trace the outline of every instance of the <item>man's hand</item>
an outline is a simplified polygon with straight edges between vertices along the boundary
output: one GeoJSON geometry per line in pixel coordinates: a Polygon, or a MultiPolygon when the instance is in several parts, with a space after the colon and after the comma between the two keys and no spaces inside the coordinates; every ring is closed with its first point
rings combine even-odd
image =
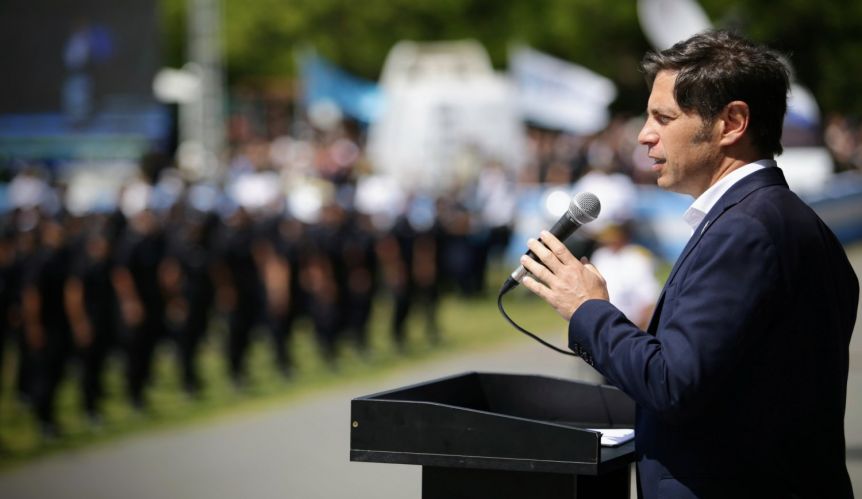
{"type": "Polygon", "coordinates": [[[524,277],[521,284],[550,304],[567,322],[579,307],[588,300],[593,299],[608,300],[608,293],[605,281],[596,268],[583,257],[580,262],[571,253],[554,235],[547,231],[541,231],[541,241],[533,239],[528,240],[528,247],[539,259],[542,264],[525,255],[521,257],[520,262],[531,274],[524,277]]]}

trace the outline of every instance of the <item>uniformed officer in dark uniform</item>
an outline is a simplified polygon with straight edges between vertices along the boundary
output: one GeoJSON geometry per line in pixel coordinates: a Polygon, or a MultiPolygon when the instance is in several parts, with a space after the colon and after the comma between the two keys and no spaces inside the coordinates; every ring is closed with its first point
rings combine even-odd
{"type": "Polygon", "coordinates": [[[126,353],[126,371],[128,396],[134,408],[139,411],[146,409],[145,389],[150,380],[153,360],[157,342],[166,337],[165,308],[162,283],[160,279],[165,249],[164,235],[155,214],[149,209],[143,209],[131,215],[118,249],[117,265],[113,268],[112,279],[118,298],[124,330],[124,341],[126,353]]]}
{"type": "Polygon", "coordinates": [[[223,230],[218,261],[216,269],[218,300],[222,309],[228,314],[228,336],[226,345],[229,375],[236,388],[244,388],[247,382],[246,359],[251,342],[252,329],[261,321],[264,298],[264,290],[254,253],[257,235],[253,219],[245,208],[237,207],[228,215],[223,230]]]}
{"type": "Polygon", "coordinates": [[[301,313],[304,298],[299,284],[299,255],[304,236],[302,224],[296,219],[288,216],[277,215],[266,220],[263,235],[257,242],[255,256],[262,275],[266,293],[266,308],[267,323],[272,337],[275,366],[283,376],[290,377],[294,367],[294,362],[290,352],[290,344],[295,320],[301,313]]]}
{"type": "Polygon", "coordinates": [[[377,268],[377,260],[375,252],[376,238],[368,217],[354,212],[345,226],[340,248],[341,259],[344,266],[344,325],[347,333],[352,339],[360,354],[368,355],[368,322],[371,314],[377,286],[376,278],[377,268]]]}
{"type": "Polygon", "coordinates": [[[54,438],[59,434],[55,411],[56,392],[62,378],[72,347],[71,333],[65,307],[65,286],[70,267],[70,253],[63,224],[60,220],[44,217],[39,226],[39,248],[25,266],[22,293],[22,313],[28,350],[33,362],[32,392],[34,409],[43,437],[54,438]]]}
{"type": "Polygon", "coordinates": [[[187,210],[183,220],[170,237],[165,265],[172,270],[166,273],[174,276],[174,281],[169,285],[168,314],[175,329],[183,387],[189,396],[199,396],[202,386],[198,365],[198,356],[201,343],[205,339],[210,320],[215,295],[213,254],[214,234],[218,221],[215,214],[187,210]]]}
{"type": "Polygon", "coordinates": [[[15,234],[10,226],[12,221],[5,217],[0,228],[0,387],[5,386],[2,374],[6,372],[3,365],[6,343],[11,342],[14,337],[20,334],[20,312],[19,308],[20,280],[16,256],[16,247],[15,234]]]}
{"type": "Polygon", "coordinates": [[[317,341],[324,359],[331,368],[336,368],[338,340],[344,325],[344,263],[341,259],[340,251],[343,234],[344,213],[341,207],[330,201],[322,210],[320,222],[308,227],[308,237],[301,251],[300,262],[301,283],[306,297],[306,306],[313,324],[317,341]]]}
{"type": "Polygon", "coordinates": [[[23,281],[25,272],[33,258],[35,258],[39,244],[39,236],[36,228],[18,220],[19,213],[15,213],[12,218],[15,232],[15,258],[12,266],[8,271],[8,284],[13,287],[11,291],[12,299],[12,317],[18,316],[18,327],[13,327],[17,343],[17,359],[18,363],[15,375],[15,387],[17,399],[24,405],[31,405],[33,401],[33,393],[34,359],[29,347],[23,321],[23,312],[21,308],[21,301],[23,281]]]}
{"type": "Polygon", "coordinates": [[[439,266],[438,255],[438,230],[433,213],[429,212],[430,219],[421,221],[411,219],[408,212],[400,215],[391,229],[381,240],[378,246],[378,252],[393,300],[392,333],[396,348],[403,349],[406,343],[408,315],[417,304],[422,306],[424,314],[426,334],[434,344],[439,340],[439,334],[436,314],[437,310],[439,266]]]}
{"type": "Polygon", "coordinates": [[[91,424],[100,424],[102,417],[100,404],[104,396],[103,376],[107,358],[116,343],[119,315],[116,294],[111,280],[114,264],[112,243],[104,220],[94,215],[83,238],[80,250],[65,288],[66,309],[69,317],[74,339],[81,361],[81,393],[85,412],[91,424]]]}

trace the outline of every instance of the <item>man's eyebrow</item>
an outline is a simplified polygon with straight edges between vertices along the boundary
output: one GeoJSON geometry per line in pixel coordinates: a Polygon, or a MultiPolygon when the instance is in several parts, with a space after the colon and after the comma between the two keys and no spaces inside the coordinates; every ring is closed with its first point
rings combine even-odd
{"type": "Polygon", "coordinates": [[[657,106],[655,107],[648,107],[646,112],[650,115],[664,115],[673,116],[677,114],[670,109],[662,106],[657,106]]]}

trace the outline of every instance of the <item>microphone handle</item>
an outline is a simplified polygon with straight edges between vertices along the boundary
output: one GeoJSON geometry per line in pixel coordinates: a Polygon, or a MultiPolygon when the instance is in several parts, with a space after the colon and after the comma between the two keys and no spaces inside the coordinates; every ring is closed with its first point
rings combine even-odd
{"type": "MultiPolygon", "coordinates": [[[[581,224],[566,214],[558,220],[550,230],[553,235],[561,241],[565,241],[581,224]]],[[[510,289],[520,283],[524,276],[529,273],[522,264],[510,275],[510,277],[504,285],[504,288],[510,289]]],[[[539,261],[532,251],[528,250],[525,254],[536,261],[539,261]]]]}
{"type": "Polygon", "coordinates": [[[566,214],[559,219],[549,231],[552,234],[558,239],[563,242],[576,230],[582,225],[567,212],[566,214]]]}

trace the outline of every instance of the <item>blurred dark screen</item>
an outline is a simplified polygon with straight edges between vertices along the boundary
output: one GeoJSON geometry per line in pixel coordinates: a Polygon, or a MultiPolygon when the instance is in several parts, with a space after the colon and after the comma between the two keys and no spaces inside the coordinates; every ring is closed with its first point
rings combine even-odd
{"type": "Polygon", "coordinates": [[[151,82],[159,63],[157,8],[155,0],[3,0],[0,4],[0,108],[0,113],[45,113],[62,112],[76,88],[80,91],[83,84],[91,112],[121,108],[143,102],[152,102],[151,82]],[[83,75],[76,83],[73,77],[83,75]]]}

